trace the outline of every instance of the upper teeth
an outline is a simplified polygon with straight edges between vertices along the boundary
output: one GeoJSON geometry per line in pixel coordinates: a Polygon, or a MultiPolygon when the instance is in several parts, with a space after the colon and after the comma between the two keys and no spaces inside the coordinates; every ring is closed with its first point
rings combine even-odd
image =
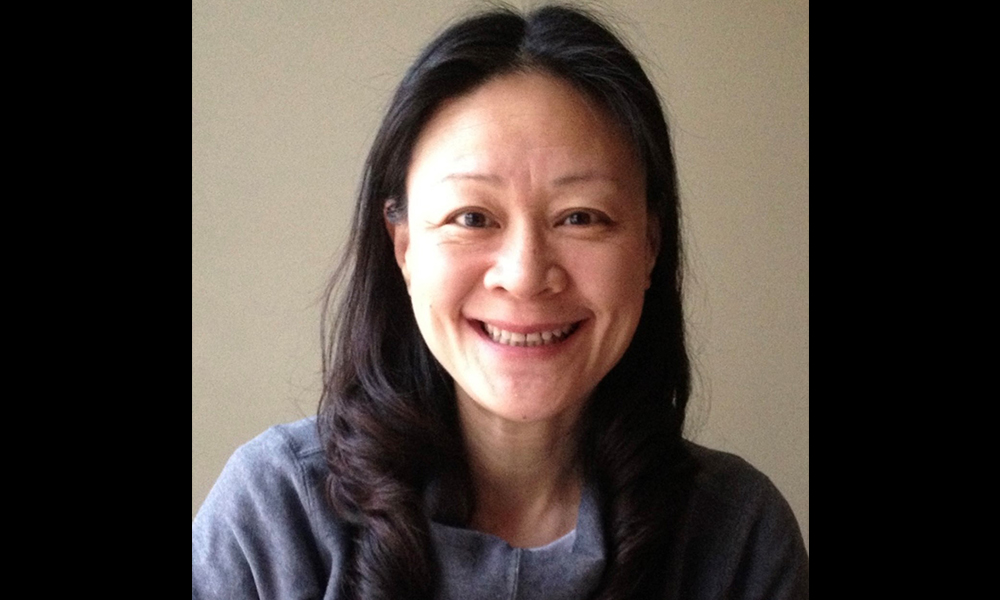
{"type": "Polygon", "coordinates": [[[496,342],[507,345],[516,346],[536,346],[550,344],[560,340],[568,335],[572,330],[574,325],[570,324],[559,329],[548,331],[544,331],[529,333],[520,333],[507,331],[484,322],[483,327],[487,334],[496,342]]]}

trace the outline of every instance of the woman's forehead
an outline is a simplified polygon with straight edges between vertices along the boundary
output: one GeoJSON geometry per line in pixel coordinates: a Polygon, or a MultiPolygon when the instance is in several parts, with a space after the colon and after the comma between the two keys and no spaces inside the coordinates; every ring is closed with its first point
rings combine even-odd
{"type": "Polygon", "coordinates": [[[410,180],[430,178],[434,181],[462,178],[487,182],[519,177],[543,178],[544,182],[561,183],[592,180],[630,181],[641,175],[642,167],[630,143],[607,113],[569,83],[547,74],[531,72],[506,75],[493,79],[465,95],[450,99],[441,105],[419,135],[411,163],[410,180]]]}

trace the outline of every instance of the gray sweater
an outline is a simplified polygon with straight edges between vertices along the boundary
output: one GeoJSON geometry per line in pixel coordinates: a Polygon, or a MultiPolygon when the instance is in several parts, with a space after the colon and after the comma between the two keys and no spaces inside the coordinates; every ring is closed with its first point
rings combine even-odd
{"type": "MultiPolygon", "coordinates": [[[[342,525],[324,500],[326,467],[314,417],[270,429],[235,451],[193,521],[193,599],[259,599],[263,600],[336,599],[345,539],[342,525]]],[[[701,467],[678,549],[667,568],[680,575],[682,597],[691,600],[728,599],[808,599],[808,560],[793,512],[770,481],[739,457],[691,444],[690,448],[701,467]]],[[[439,598],[450,600],[487,599],[536,600],[585,599],[598,583],[605,563],[603,535],[595,490],[588,486],[583,492],[576,529],[560,539],[540,548],[515,548],[489,534],[432,523],[432,534],[443,575],[439,598]]]]}

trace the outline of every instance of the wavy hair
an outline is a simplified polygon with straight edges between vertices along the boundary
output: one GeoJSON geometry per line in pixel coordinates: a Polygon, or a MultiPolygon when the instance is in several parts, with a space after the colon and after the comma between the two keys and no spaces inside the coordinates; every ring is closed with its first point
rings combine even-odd
{"type": "Polygon", "coordinates": [[[576,8],[549,5],[524,15],[501,8],[455,23],[431,42],[411,66],[395,93],[366,162],[346,254],[328,288],[324,313],[324,385],[318,421],[329,470],[327,498],[350,532],[341,584],[346,598],[433,598],[439,578],[430,533],[430,517],[459,526],[470,517],[475,501],[458,419],[452,380],[429,351],[418,330],[384,219],[405,219],[407,172],[416,138],[441,102],[467,93],[500,75],[537,70],[563,79],[604,108],[633,144],[645,166],[648,210],[659,225],[659,251],[637,331],[623,357],[598,386],[583,414],[582,452],[587,476],[599,488],[607,554],[606,569],[594,599],[669,597],[675,583],[664,569],[693,473],[680,438],[691,384],[682,310],[680,219],[674,160],[666,121],[656,92],[634,55],[596,18],[576,8]],[[447,488],[449,501],[429,516],[425,498],[431,480],[447,488]]]}

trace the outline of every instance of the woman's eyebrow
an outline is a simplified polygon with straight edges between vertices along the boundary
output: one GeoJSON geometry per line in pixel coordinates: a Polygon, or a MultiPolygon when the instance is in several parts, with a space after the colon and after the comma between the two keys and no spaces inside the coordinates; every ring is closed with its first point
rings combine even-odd
{"type": "Polygon", "coordinates": [[[617,187],[621,187],[621,182],[618,178],[593,171],[586,171],[579,173],[574,173],[556,178],[551,184],[555,187],[562,187],[580,183],[585,183],[598,182],[609,183],[617,187]]]}

